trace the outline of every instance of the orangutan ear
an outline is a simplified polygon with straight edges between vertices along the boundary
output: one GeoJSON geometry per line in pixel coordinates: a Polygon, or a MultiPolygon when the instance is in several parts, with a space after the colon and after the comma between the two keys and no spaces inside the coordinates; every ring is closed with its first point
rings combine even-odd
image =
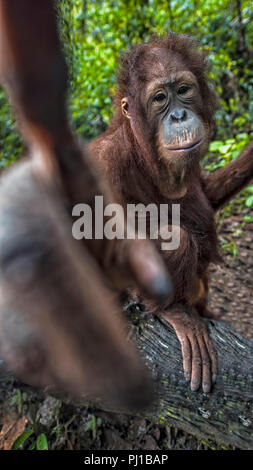
{"type": "Polygon", "coordinates": [[[131,115],[129,113],[129,105],[128,98],[124,97],[123,99],[122,97],[121,103],[121,107],[122,113],[126,118],[131,119],[131,115]]]}

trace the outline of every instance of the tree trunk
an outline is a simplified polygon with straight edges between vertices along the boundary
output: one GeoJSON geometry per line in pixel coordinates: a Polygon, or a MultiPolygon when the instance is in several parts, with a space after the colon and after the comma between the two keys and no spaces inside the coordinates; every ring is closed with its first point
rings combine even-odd
{"type": "Polygon", "coordinates": [[[249,54],[249,52],[246,43],[245,33],[245,29],[243,24],[242,15],[241,0],[236,0],[236,8],[238,17],[239,27],[239,46],[240,52],[246,57],[244,58],[248,58],[249,54]]]}

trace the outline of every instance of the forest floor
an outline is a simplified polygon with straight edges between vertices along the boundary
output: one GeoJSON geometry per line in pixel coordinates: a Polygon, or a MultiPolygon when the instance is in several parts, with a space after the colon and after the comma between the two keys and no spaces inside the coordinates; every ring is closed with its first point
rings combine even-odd
{"type": "MultiPolygon", "coordinates": [[[[12,380],[1,381],[0,410],[0,449],[10,449],[15,439],[28,429],[33,429],[34,433],[23,443],[23,448],[36,445],[36,437],[44,432],[50,449],[113,450],[125,449],[130,450],[144,449],[149,450],[166,450],[173,449],[204,450],[210,447],[188,434],[171,426],[162,426],[154,424],[145,419],[101,411],[90,407],[77,408],[70,404],[64,403],[57,399],[12,380]]],[[[253,219],[253,212],[241,205],[239,201],[230,210],[226,209],[219,218],[219,237],[223,255],[223,264],[211,268],[210,306],[222,315],[218,319],[230,323],[240,334],[253,338],[253,234],[253,222],[243,223],[244,216],[253,219]]]]}

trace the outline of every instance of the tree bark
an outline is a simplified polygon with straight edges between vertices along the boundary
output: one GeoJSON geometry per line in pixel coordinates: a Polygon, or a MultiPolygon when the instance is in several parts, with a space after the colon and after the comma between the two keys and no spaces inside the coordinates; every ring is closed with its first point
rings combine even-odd
{"type": "MultiPolygon", "coordinates": [[[[135,340],[142,355],[154,379],[156,390],[157,399],[153,406],[139,414],[159,424],[173,425],[195,436],[201,440],[215,442],[222,446],[233,446],[240,449],[253,450],[253,342],[237,334],[234,330],[224,323],[210,320],[207,322],[211,337],[218,353],[219,361],[219,374],[215,385],[210,394],[204,394],[200,391],[196,392],[191,391],[183,376],[181,352],[181,347],[173,329],[164,319],[153,316],[146,316],[135,309],[131,314],[132,318],[131,335],[135,340]]],[[[132,414],[129,410],[118,408],[101,400],[93,400],[84,396],[79,398],[71,399],[72,404],[78,406],[91,405],[106,411],[121,412],[132,414]]],[[[1,360],[0,362],[0,383],[6,381],[6,375],[1,374],[1,360]]],[[[61,397],[64,401],[67,397],[61,397]]]]}
{"type": "MultiPolygon", "coordinates": [[[[158,423],[174,425],[202,440],[216,442],[222,446],[234,446],[241,449],[253,449],[253,342],[237,334],[234,330],[224,323],[210,320],[207,322],[211,337],[218,353],[219,361],[219,373],[216,384],[210,394],[204,394],[200,391],[192,392],[184,378],[182,366],[181,347],[172,327],[163,318],[149,317],[145,316],[132,327],[132,334],[144,359],[154,378],[157,390],[157,400],[151,408],[140,414],[158,423]]],[[[105,410],[117,412],[129,412],[98,401],[94,405],[105,410]]],[[[85,398],[74,401],[78,406],[87,404],[87,399],[85,398]]],[[[138,321],[138,311],[133,314],[138,321]]]]}
{"type": "Polygon", "coordinates": [[[243,24],[242,15],[241,0],[236,0],[236,8],[238,17],[239,27],[239,48],[242,54],[243,54],[247,59],[249,55],[249,51],[246,44],[245,31],[244,25],[243,24]]]}

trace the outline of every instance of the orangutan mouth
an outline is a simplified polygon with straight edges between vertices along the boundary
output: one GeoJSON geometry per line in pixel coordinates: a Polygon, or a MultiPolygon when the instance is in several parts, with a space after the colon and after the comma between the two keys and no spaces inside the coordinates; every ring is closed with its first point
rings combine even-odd
{"type": "Polygon", "coordinates": [[[188,152],[195,149],[196,148],[202,144],[203,139],[201,139],[196,142],[189,144],[185,143],[182,145],[175,148],[173,148],[166,146],[166,150],[167,150],[170,152],[188,152]]]}

